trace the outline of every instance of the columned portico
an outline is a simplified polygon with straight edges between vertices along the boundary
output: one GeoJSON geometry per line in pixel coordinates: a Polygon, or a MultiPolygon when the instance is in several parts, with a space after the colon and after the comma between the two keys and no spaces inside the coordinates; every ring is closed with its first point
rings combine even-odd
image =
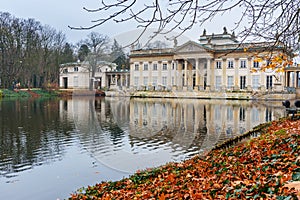
{"type": "Polygon", "coordinates": [[[125,87],[129,87],[130,80],[130,76],[128,71],[124,70],[114,70],[116,71],[107,72],[107,76],[110,78],[107,78],[107,84],[110,89],[112,86],[114,90],[116,86],[120,88],[118,89],[123,89],[125,87]]]}

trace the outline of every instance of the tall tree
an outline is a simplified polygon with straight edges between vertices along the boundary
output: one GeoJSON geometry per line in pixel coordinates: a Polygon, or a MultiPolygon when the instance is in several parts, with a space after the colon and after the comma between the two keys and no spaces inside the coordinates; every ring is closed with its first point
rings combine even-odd
{"type": "Polygon", "coordinates": [[[88,69],[90,73],[90,81],[89,88],[91,91],[94,87],[94,83],[95,73],[98,66],[98,62],[101,61],[108,61],[109,59],[109,44],[110,40],[108,36],[100,34],[101,33],[91,32],[88,36],[86,40],[84,40],[84,44],[85,44],[89,47],[90,51],[90,52],[86,58],[86,60],[88,63],[88,69]]]}
{"type": "Polygon", "coordinates": [[[113,46],[112,44],[110,56],[111,57],[111,61],[117,65],[117,68],[118,70],[123,69],[128,69],[129,66],[127,66],[128,64],[127,59],[128,61],[128,58],[124,52],[122,46],[118,44],[118,43],[114,38],[113,46]]]}
{"type": "Polygon", "coordinates": [[[66,45],[65,35],[61,32],[59,32],[49,26],[44,26],[39,22],[38,22],[33,19],[20,19],[13,16],[8,13],[0,13],[0,73],[1,87],[10,88],[15,82],[21,82],[22,86],[35,87],[42,87],[49,83],[58,82],[59,64],[69,59],[71,49],[71,45],[66,45]]]}
{"type": "Polygon", "coordinates": [[[64,48],[63,46],[62,56],[61,63],[75,62],[73,61],[75,61],[74,52],[74,48],[71,47],[73,46],[69,43],[65,43],[64,48]]]}
{"type": "Polygon", "coordinates": [[[90,52],[90,51],[89,47],[85,44],[81,44],[79,50],[78,49],[78,54],[77,56],[78,58],[81,62],[84,61],[90,52]]]}

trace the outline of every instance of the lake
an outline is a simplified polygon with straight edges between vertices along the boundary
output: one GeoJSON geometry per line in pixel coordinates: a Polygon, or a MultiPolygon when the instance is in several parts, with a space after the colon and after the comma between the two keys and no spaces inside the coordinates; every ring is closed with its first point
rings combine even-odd
{"type": "Polygon", "coordinates": [[[108,180],[118,180],[132,175],[135,171],[162,165],[168,162],[178,162],[208,151],[217,144],[250,130],[255,126],[263,122],[279,119],[284,116],[285,111],[280,101],[250,101],[220,100],[140,98],[76,97],[70,99],[0,99],[0,199],[27,199],[36,200],[45,199],[54,200],[68,198],[70,194],[80,188],[108,180]]]}

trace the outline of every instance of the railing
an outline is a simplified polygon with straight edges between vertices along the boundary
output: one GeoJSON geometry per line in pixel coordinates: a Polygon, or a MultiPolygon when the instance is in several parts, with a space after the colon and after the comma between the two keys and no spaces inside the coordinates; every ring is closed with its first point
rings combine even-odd
{"type": "Polygon", "coordinates": [[[296,88],[294,87],[285,87],[286,91],[289,93],[296,93],[296,88]]]}

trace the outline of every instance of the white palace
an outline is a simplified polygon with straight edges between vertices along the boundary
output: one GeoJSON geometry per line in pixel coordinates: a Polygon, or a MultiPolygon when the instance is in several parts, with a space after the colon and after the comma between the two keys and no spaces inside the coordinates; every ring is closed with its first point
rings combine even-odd
{"type": "MultiPolygon", "coordinates": [[[[269,43],[246,43],[241,46],[233,32],[231,35],[224,26],[224,32],[221,34],[215,34],[207,35],[205,29],[198,42],[190,41],[178,46],[175,40],[173,48],[158,49],[132,49],[130,55],[130,87],[136,90],[149,91],[217,91],[228,92],[232,91],[237,92],[274,91],[280,92],[284,90],[284,86],[289,85],[285,79],[285,73],[276,73],[272,70],[263,72],[259,70],[262,63],[255,62],[256,54],[263,55],[270,52],[262,51],[269,43]],[[252,69],[257,69],[258,72],[254,73],[252,69]]],[[[299,81],[299,72],[296,77],[292,78],[299,81]]],[[[280,52],[281,48],[279,47],[274,50],[280,52]]]]}

